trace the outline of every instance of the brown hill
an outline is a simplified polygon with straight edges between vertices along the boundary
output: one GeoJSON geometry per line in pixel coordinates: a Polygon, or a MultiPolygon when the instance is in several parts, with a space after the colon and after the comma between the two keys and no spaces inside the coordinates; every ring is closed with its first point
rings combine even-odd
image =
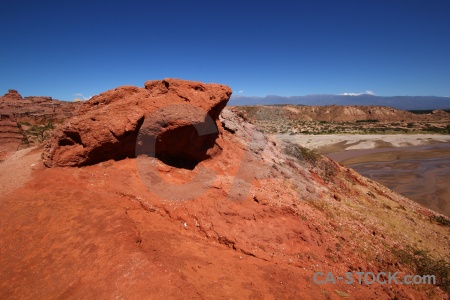
{"type": "Polygon", "coordinates": [[[275,120],[281,118],[291,120],[314,121],[355,122],[365,120],[376,120],[382,122],[426,121],[433,121],[450,120],[450,115],[444,111],[440,110],[434,111],[430,114],[415,114],[410,112],[397,109],[391,107],[379,106],[339,106],[335,105],[325,106],[301,106],[286,105],[282,106],[248,106],[234,107],[234,109],[245,112],[249,118],[257,120],[275,120]]]}
{"type": "Polygon", "coordinates": [[[417,133],[441,133],[445,134],[450,132],[450,114],[442,110],[438,110],[427,113],[414,113],[389,107],[379,106],[339,106],[335,105],[327,106],[304,106],[283,105],[279,106],[242,106],[232,107],[233,111],[253,122],[257,127],[265,132],[276,133],[311,133],[315,134],[328,133],[390,133],[401,132],[408,133],[412,132],[417,133]]]}
{"type": "Polygon", "coordinates": [[[21,150],[0,165],[0,226],[1,247],[0,298],[100,298],[277,299],[339,299],[346,296],[355,299],[448,299],[448,260],[450,233],[447,219],[328,159],[291,144],[267,138],[252,125],[223,107],[230,96],[228,87],[176,80],[148,81],[145,89],[125,87],[107,92],[87,102],[79,115],[68,120],[56,130],[46,146],[43,157],[50,168],[45,168],[40,157],[42,148],[21,150]],[[337,276],[358,272],[398,272],[400,278],[407,274],[437,274],[437,285],[349,284],[339,280],[334,284],[316,284],[313,279],[316,272],[332,272],[337,276]],[[107,127],[90,124],[94,130],[90,134],[82,125],[88,118],[107,127]],[[123,151],[134,145],[138,157],[123,151]],[[111,156],[113,149],[122,155],[111,156]],[[108,112],[109,122],[102,116],[108,112]],[[196,157],[191,151],[201,151],[196,157]]]}

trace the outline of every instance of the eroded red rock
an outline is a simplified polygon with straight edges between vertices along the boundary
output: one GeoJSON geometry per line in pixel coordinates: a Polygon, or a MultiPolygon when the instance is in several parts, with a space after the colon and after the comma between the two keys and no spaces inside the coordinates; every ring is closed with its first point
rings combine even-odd
{"type": "Polygon", "coordinates": [[[76,110],[80,105],[76,103],[57,100],[47,96],[32,96],[22,97],[17,90],[10,89],[7,93],[0,97],[0,152],[4,152],[9,153],[24,148],[28,147],[37,143],[36,136],[28,131],[34,126],[42,126],[50,124],[56,125],[65,119],[72,116],[76,110]]]}
{"type": "Polygon", "coordinates": [[[162,160],[175,165],[180,163],[190,165],[202,160],[218,150],[215,140],[218,136],[220,124],[217,120],[221,111],[225,106],[231,94],[231,90],[228,86],[173,79],[163,79],[165,80],[147,81],[144,88],[129,86],[120,87],[101,94],[84,103],[77,116],[69,119],[61,126],[55,130],[43,153],[44,164],[49,167],[56,166],[80,166],[93,164],[111,159],[118,160],[128,157],[134,157],[136,150],[136,141],[139,130],[146,120],[152,120],[158,131],[158,135],[156,143],[156,154],[162,160]],[[206,115],[214,121],[217,127],[216,134],[199,135],[198,130],[194,125],[204,123],[206,115]],[[190,107],[199,112],[194,114],[189,109],[190,107]]]}

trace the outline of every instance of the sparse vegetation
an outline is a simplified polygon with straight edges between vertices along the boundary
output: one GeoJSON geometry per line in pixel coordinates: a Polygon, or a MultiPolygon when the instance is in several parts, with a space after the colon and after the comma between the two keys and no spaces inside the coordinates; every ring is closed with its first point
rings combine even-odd
{"type": "Polygon", "coordinates": [[[430,126],[426,128],[423,130],[431,132],[444,134],[449,133],[448,129],[447,128],[448,126],[445,128],[433,126],[430,126]]]}
{"type": "Polygon", "coordinates": [[[398,257],[400,263],[407,265],[413,269],[419,275],[436,275],[436,285],[442,288],[445,292],[450,293],[450,264],[443,259],[435,259],[426,251],[418,249],[409,246],[402,250],[393,250],[394,254],[398,257]]]}
{"type": "Polygon", "coordinates": [[[436,122],[432,124],[421,122],[404,122],[400,123],[382,122],[374,120],[361,120],[353,122],[338,122],[316,121],[288,121],[281,119],[274,120],[266,119],[254,119],[253,122],[262,132],[270,133],[301,134],[309,134],[313,135],[322,134],[406,134],[404,133],[415,134],[423,133],[432,134],[450,134],[450,124],[447,122],[436,122]]]}
{"type": "Polygon", "coordinates": [[[315,163],[320,157],[320,155],[314,150],[313,150],[306,148],[290,143],[284,148],[284,152],[288,155],[297,159],[301,161],[306,161],[310,163],[315,163]]]}
{"type": "Polygon", "coordinates": [[[368,119],[366,120],[356,120],[356,123],[376,123],[380,121],[376,119],[368,119]]]}
{"type": "Polygon", "coordinates": [[[47,139],[49,135],[49,132],[54,129],[54,125],[52,123],[48,123],[44,125],[27,125],[31,127],[24,129],[22,133],[24,137],[23,136],[22,142],[28,144],[34,142],[41,143],[47,139]]]}
{"type": "Polygon", "coordinates": [[[237,115],[243,119],[243,120],[248,122],[249,121],[248,118],[248,114],[244,111],[238,111],[237,115]]]}
{"type": "Polygon", "coordinates": [[[443,225],[444,226],[450,226],[450,220],[447,218],[443,216],[433,216],[429,218],[431,219],[430,220],[438,223],[439,224],[443,225]]]}

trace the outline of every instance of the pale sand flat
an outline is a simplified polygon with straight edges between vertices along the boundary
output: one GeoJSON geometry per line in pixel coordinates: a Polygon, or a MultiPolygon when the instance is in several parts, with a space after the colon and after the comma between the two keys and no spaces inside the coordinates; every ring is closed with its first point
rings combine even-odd
{"type": "Polygon", "coordinates": [[[318,150],[318,152],[323,154],[345,150],[369,149],[380,148],[414,146],[427,145],[435,143],[450,143],[450,135],[426,134],[392,134],[388,135],[376,134],[372,135],[368,134],[353,134],[317,135],[312,135],[298,134],[294,135],[284,134],[278,134],[274,136],[281,140],[287,140],[307,148],[318,150]]]}

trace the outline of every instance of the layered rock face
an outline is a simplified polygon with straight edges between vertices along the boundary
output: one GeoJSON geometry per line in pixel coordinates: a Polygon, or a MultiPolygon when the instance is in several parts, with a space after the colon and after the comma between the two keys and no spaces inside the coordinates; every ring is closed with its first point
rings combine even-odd
{"type": "Polygon", "coordinates": [[[57,100],[47,96],[33,96],[23,97],[15,90],[9,90],[4,96],[0,97],[0,120],[4,120],[7,119],[16,122],[28,122],[32,124],[38,124],[51,122],[52,123],[59,123],[63,119],[73,116],[79,105],[75,103],[57,100]]]}
{"type": "Polygon", "coordinates": [[[17,125],[17,123],[7,120],[1,120],[0,123],[0,140],[3,142],[13,142],[20,141],[23,137],[24,136],[20,133],[20,129],[17,125]]]}
{"type": "Polygon", "coordinates": [[[231,96],[231,90],[228,86],[172,79],[163,80],[147,81],[144,88],[125,86],[108,91],[92,98],[81,107],[78,115],[69,119],[54,131],[45,148],[43,155],[44,164],[49,167],[56,166],[81,166],[93,164],[111,159],[117,160],[136,156],[136,143],[140,129],[143,137],[137,143],[139,153],[157,157],[169,165],[191,169],[200,161],[221,150],[217,142],[221,126],[217,118],[231,96]]]}
{"type": "Polygon", "coordinates": [[[5,144],[13,144],[12,146],[16,148],[21,144],[23,136],[17,123],[7,120],[0,120],[0,145],[5,144]]]}
{"type": "Polygon", "coordinates": [[[22,97],[17,90],[10,89],[7,93],[0,97],[0,152],[12,152],[22,147],[27,147],[33,144],[32,140],[33,136],[28,136],[27,130],[35,126],[41,126],[63,122],[61,121],[72,116],[80,105],[76,103],[56,100],[45,96],[36,96],[22,97]]]}

